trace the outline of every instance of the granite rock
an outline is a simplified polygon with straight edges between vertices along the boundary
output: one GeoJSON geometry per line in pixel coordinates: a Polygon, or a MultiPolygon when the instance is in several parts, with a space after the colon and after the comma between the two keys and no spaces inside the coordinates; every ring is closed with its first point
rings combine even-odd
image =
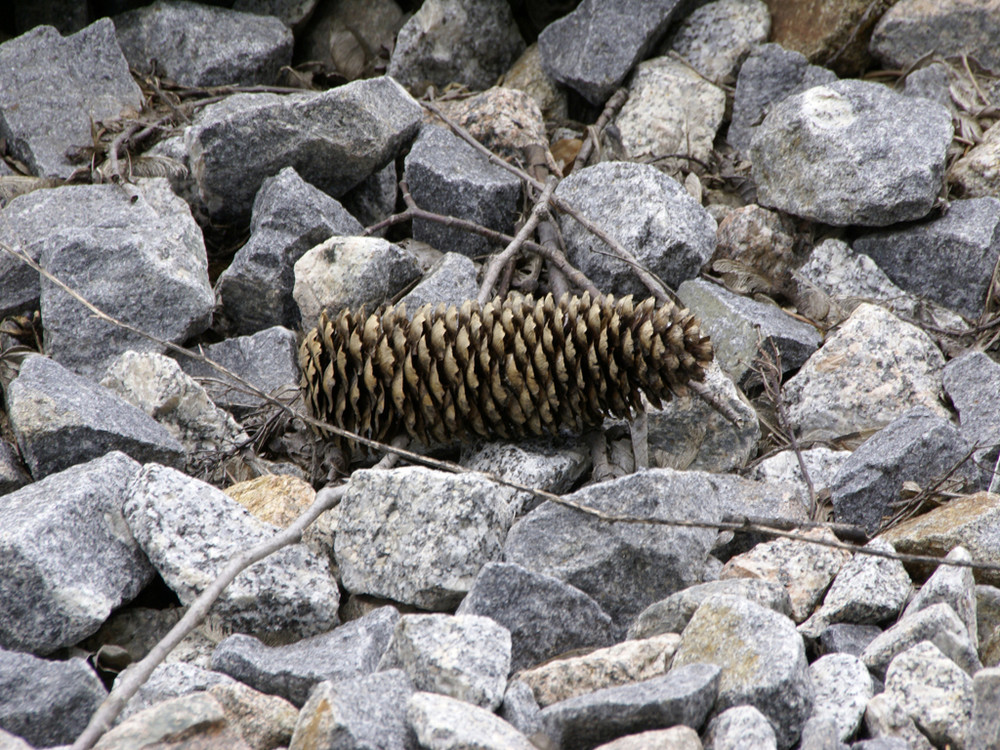
{"type": "Polygon", "coordinates": [[[1000,390],[1000,365],[982,352],[969,352],[948,362],[943,371],[942,380],[945,391],[958,412],[960,419],[960,430],[964,437],[979,448],[974,454],[975,462],[987,478],[993,470],[993,482],[998,481],[994,469],[1000,454],[1000,401],[995,397],[1000,390]]]}
{"type": "Polygon", "coordinates": [[[446,252],[424,275],[423,279],[400,301],[407,306],[408,313],[412,315],[423,304],[454,306],[460,307],[466,300],[475,300],[478,294],[477,269],[470,257],[454,252],[446,252]]]}
{"type": "Polygon", "coordinates": [[[986,197],[1000,198],[1000,171],[996,166],[1000,157],[1000,127],[993,125],[983,134],[982,141],[971,149],[955,163],[950,172],[949,179],[962,190],[962,195],[967,198],[986,197]]]}
{"type": "MultiPolygon", "coordinates": [[[[980,644],[978,632],[976,589],[972,567],[941,565],[922,586],[907,606],[902,615],[902,619],[938,603],[944,603],[951,607],[965,626],[974,647],[978,649],[980,644]]],[[[972,563],[971,555],[965,548],[958,546],[951,550],[945,558],[946,561],[972,563]]]]}
{"type": "Polygon", "coordinates": [[[208,693],[199,692],[181,696],[159,703],[132,716],[102,736],[95,746],[96,750],[129,750],[133,748],[170,746],[180,736],[189,747],[210,747],[214,750],[249,750],[249,746],[230,725],[221,704],[208,693]]]}
{"type": "Polygon", "coordinates": [[[819,650],[824,654],[832,654],[843,653],[859,657],[874,638],[881,634],[882,630],[879,626],[849,623],[835,623],[827,626],[821,631],[818,637],[819,650]]]}
{"type": "Polygon", "coordinates": [[[478,750],[535,750],[536,746],[512,726],[493,713],[483,708],[448,696],[427,692],[416,692],[408,700],[406,710],[407,722],[417,739],[420,747],[429,750],[462,750],[469,747],[478,750]]]}
{"type": "Polygon", "coordinates": [[[540,708],[534,697],[532,690],[526,683],[517,679],[511,679],[508,683],[499,712],[499,716],[523,734],[530,737],[544,731],[540,713],[540,708]]]}
{"type": "Polygon", "coordinates": [[[846,741],[854,735],[860,725],[868,702],[873,695],[872,679],[866,666],[857,656],[841,653],[824,655],[811,664],[809,669],[815,690],[814,716],[829,716],[835,720],[839,741],[846,741]]]}
{"type": "Polygon", "coordinates": [[[709,723],[705,732],[704,743],[705,750],[738,750],[742,748],[759,748],[759,750],[776,750],[777,740],[770,722],[758,709],[748,704],[727,709],[716,715],[709,723]]]}
{"type": "Polygon", "coordinates": [[[884,691],[873,696],[866,707],[865,718],[865,727],[868,734],[877,739],[902,740],[910,750],[932,750],[932,746],[925,735],[920,731],[911,717],[899,704],[896,699],[884,691]]]}
{"type": "Polygon", "coordinates": [[[967,747],[971,750],[983,750],[1000,745],[1000,686],[1000,669],[994,668],[980,670],[973,678],[973,702],[970,727],[968,731],[969,743],[967,747]]]}

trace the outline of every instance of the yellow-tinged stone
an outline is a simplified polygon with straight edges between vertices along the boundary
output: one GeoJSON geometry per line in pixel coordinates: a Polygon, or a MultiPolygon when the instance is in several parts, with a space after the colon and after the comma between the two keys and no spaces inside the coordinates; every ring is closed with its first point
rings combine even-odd
{"type": "Polygon", "coordinates": [[[696,731],[684,725],[678,725],[667,729],[651,730],[619,738],[611,742],[599,746],[594,750],[702,750],[703,746],[696,731]]]}

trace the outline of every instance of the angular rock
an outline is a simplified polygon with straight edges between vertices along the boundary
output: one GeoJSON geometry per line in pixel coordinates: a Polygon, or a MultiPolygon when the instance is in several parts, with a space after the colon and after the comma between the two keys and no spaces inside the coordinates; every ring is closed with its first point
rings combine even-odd
{"type": "Polygon", "coordinates": [[[934,342],[923,330],[904,322],[881,307],[865,303],[858,306],[848,319],[800,369],[795,376],[785,383],[784,392],[788,421],[801,439],[829,439],[855,432],[881,429],[916,406],[925,406],[946,419],[949,415],[940,403],[942,356],[934,342]]]}
{"type": "Polygon", "coordinates": [[[291,65],[294,39],[288,27],[276,17],[207,6],[182,0],[158,0],[151,5],[117,15],[114,20],[118,42],[131,67],[144,72],[149,71],[154,60],[158,72],[184,86],[203,87],[230,85],[276,84],[282,67],[291,65]]]}
{"type": "Polygon", "coordinates": [[[828,715],[814,715],[802,726],[799,746],[799,750],[847,750],[847,746],[839,740],[839,732],[837,724],[834,718],[828,715]]]}
{"type": "Polygon", "coordinates": [[[949,179],[962,190],[962,195],[967,198],[986,197],[1000,197],[1000,171],[996,167],[1000,154],[1000,127],[991,126],[982,136],[982,140],[955,163],[949,173],[949,179]]]}
{"type": "MultiPolygon", "coordinates": [[[[118,718],[118,723],[132,715],[155,705],[160,702],[196,692],[204,692],[218,685],[240,685],[241,683],[225,674],[182,662],[161,663],[126,704],[118,718]]],[[[115,679],[118,684],[128,672],[127,668],[115,679]]]]}
{"type": "MultiPolygon", "coordinates": [[[[405,160],[405,178],[414,199],[420,207],[433,212],[471,221],[504,233],[513,234],[514,222],[520,209],[521,184],[518,177],[496,165],[448,130],[439,126],[425,125],[405,160]]],[[[443,250],[456,252],[472,257],[489,253],[492,247],[490,241],[476,234],[416,218],[413,223],[413,237],[443,250]]]]}
{"type": "Polygon", "coordinates": [[[544,70],[552,79],[577,91],[592,104],[601,105],[624,80],[633,67],[660,39],[669,26],[688,8],[679,0],[657,0],[653,2],[634,0],[609,4],[595,0],[584,0],[573,11],[545,27],[537,40],[544,70]]]}
{"type": "Polygon", "coordinates": [[[789,618],[740,597],[720,595],[708,598],[694,614],[684,631],[681,643],[674,657],[673,669],[698,662],[721,666],[718,697],[714,709],[717,714],[735,705],[752,705],[762,712],[774,725],[779,748],[790,748],[797,741],[801,727],[813,710],[814,691],[806,660],[803,642],[789,618]]]}
{"type": "Polygon", "coordinates": [[[52,360],[35,354],[24,359],[18,376],[7,389],[6,404],[11,426],[23,457],[33,476],[37,479],[104,455],[111,451],[121,451],[142,462],[155,461],[176,465],[183,462],[184,448],[163,426],[113,392],[71,372],[52,360]]]}
{"type": "Polygon", "coordinates": [[[737,384],[742,385],[757,377],[752,368],[760,352],[773,357],[775,346],[780,351],[783,373],[797,369],[822,345],[822,336],[816,328],[786,314],[777,306],[732,293],[723,287],[700,279],[685,281],[678,289],[678,294],[684,305],[698,317],[706,333],[711,337],[716,358],[720,366],[737,384]]]}
{"type": "Polygon", "coordinates": [[[651,730],[626,736],[601,745],[596,750],[701,750],[702,746],[696,731],[684,725],[678,725],[669,729],[651,730]]]}
{"type": "MultiPolygon", "coordinates": [[[[363,225],[367,227],[380,222],[393,214],[398,190],[398,177],[395,161],[390,161],[386,166],[370,175],[340,198],[341,202],[345,209],[363,225]]],[[[374,236],[385,236],[387,228],[373,232],[374,236]]],[[[393,0],[385,0],[393,4],[393,0]]]]}
{"type": "Polygon", "coordinates": [[[663,676],[624,686],[607,688],[554,704],[542,710],[543,721],[557,748],[580,748],[585,750],[624,735],[681,724],[699,728],[711,709],[720,685],[720,669],[712,665],[699,663],[675,668],[663,676]]]}
{"type": "Polygon", "coordinates": [[[939,62],[933,62],[923,67],[912,71],[907,75],[903,93],[907,96],[927,98],[951,109],[954,105],[951,100],[948,66],[939,62]]]}
{"type": "Polygon", "coordinates": [[[1000,365],[982,352],[969,352],[950,361],[945,367],[942,378],[945,391],[959,413],[961,433],[972,443],[981,447],[973,456],[984,475],[988,476],[1000,453],[1000,409],[1000,401],[995,397],[1000,390],[1000,365]]]}
{"type": "Polygon", "coordinates": [[[145,747],[170,747],[182,736],[186,745],[193,747],[210,747],[214,750],[248,750],[248,746],[234,729],[230,727],[221,704],[208,693],[194,693],[165,701],[134,715],[105,734],[94,747],[98,750],[127,750],[145,747]]]}
{"type": "Polygon", "coordinates": [[[518,670],[538,664],[562,653],[576,649],[604,646],[613,642],[613,627],[611,619],[590,596],[554,577],[530,571],[516,564],[490,562],[483,566],[476,577],[469,592],[455,612],[459,615],[478,615],[491,618],[509,631],[512,643],[510,670],[518,670]]]}
{"type": "Polygon", "coordinates": [[[264,180],[290,165],[308,182],[337,198],[394,159],[416,133],[422,112],[418,104],[393,80],[386,76],[352,83],[320,93],[280,95],[267,93],[237,94],[204,108],[194,124],[185,131],[185,143],[201,197],[215,222],[243,222],[249,218],[253,199],[264,180]]]}
{"type": "Polygon", "coordinates": [[[815,691],[814,716],[828,716],[835,721],[839,741],[846,741],[855,734],[864,715],[867,704],[873,695],[873,683],[867,668],[859,658],[850,654],[836,653],[823,656],[810,665],[810,671],[815,691]]]}
{"type": "Polygon", "coordinates": [[[300,713],[288,750],[321,747],[354,748],[398,748],[402,750],[417,750],[417,745],[409,731],[406,716],[407,702],[414,692],[413,684],[404,672],[396,669],[340,681],[324,681],[315,686],[300,713]]]}
{"type": "Polygon", "coordinates": [[[968,731],[969,743],[969,750],[987,750],[992,747],[1000,746],[1000,668],[981,669],[973,678],[973,703],[970,726],[968,731]]]}
{"type": "MultiPolygon", "coordinates": [[[[396,35],[406,18],[395,0],[349,0],[332,4],[322,3],[297,30],[303,59],[321,62],[329,70],[350,81],[368,77],[384,70],[396,35]]],[[[272,0],[237,0],[233,7],[240,9],[241,3],[263,2],[272,0]]]]}
{"type": "Polygon", "coordinates": [[[423,95],[429,84],[441,89],[454,82],[475,90],[485,89],[492,85],[523,51],[525,46],[508,4],[502,0],[429,0],[399,30],[387,72],[416,95],[423,95]]]}
{"type": "Polygon", "coordinates": [[[909,714],[920,729],[937,746],[965,747],[973,706],[973,680],[931,642],[925,640],[917,643],[893,659],[886,674],[886,695],[895,701],[909,714]]]}
{"type": "Polygon", "coordinates": [[[294,285],[292,295],[299,309],[304,327],[310,328],[315,325],[321,311],[326,310],[335,314],[344,308],[377,307],[403,288],[419,274],[416,260],[411,253],[397,245],[375,237],[338,237],[334,236],[304,253],[294,265],[294,285]]]}
{"type": "Polygon", "coordinates": [[[634,621],[628,631],[628,638],[646,638],[663,633],[682,633],[693,615],[705,600],[714,595],[725,595],[742,597],[787,616],[791,617],[791,604],[787,589],[778,582],[750,577],[711,581],[691,586],[647,607],[634,621]]]}
{"type": "Polygon", "coordinates": [[[482,565],[500,559],[503,542],[514,516],[508,504],[509,491],[476,475],[454,475],[417,467],[407,467],[388,471],[356,471],[337,511],[337,532],[334,549],[346,590],[384,597],[430,609],[448,609],[455,606],[469,590],[482,565]]]}
{"type": "MultiPolygon", "coordinates": [[[[644,607],[692,584],[700,582],[704,563],[716,533],[711,530],[673,527],[669,525],[618,523],[604,521],[548,500],[512,526],[504,547],[504,560],[560,579],[592,596],[612,618],[616,626],[623,629],[644,607]]],[[[569,495],[568,500],[609,513],[647,519],[719,520],[718,500],[705,474],[654,469],[588,487],[569,495]]]]}
{"type": "Polygon", "coordinates": [[[975,589],[976,595],[976,614],[977,630],[980,646],[980,655],[984,665],[988,667],[994,667],[1000,664],[1000,622],[1000,589],[994,586],[986,585],[977,585],[975,589]]]}
{"type": "Polygon", "coordinates": [[[473,615],[407,614],[400,618],[378,667],[378,671],[401,669],[408,675],[417,689],[446,695],[495,711],[502,701],[511,665],[511,632],[490,618],[473,615]]]}
{"type": "Polygon", "coordinates": [[[467,747],[479,750],[536,750],[536,746],[507,722],[483,708],[443,695],[426,692],[416,692],[408,699],[406,711],[407,722],[417,739],[420,747],[429,750],[462,750],[467,747]]]}
{"type": "Polygon", "coordinates": [[[748,475],[755,480],[794,483],[800,484],[806,496],[808,491],[797,456],[801,456],[815,491],[819,491],[830,486],[836,474],[847,458],[851,455],[849,451],[841,450],[833,450],[819,445],[796,453],[792,450],[782,451],[756,464],[748,475]]]}
{"type": "Polygon", "coordinates": [[[87,725],[93,713],[107,696],[107,692],[100,679],[84,659],[74,658],[64,661],[50,661],[27,654],[0,649],[0,726],[39,748],[72,743],[87,725]]]}
{"type": "Polygon", "coordinates": [[[546,125],[538,106],[529,94],[506,85],[497,85],[479,94],[465,99],[461,98],[440,102],[441,110],[455,122],[463,127],[480,143],[492,152],[504,159],[519,162],[524,161],[526,150],[530,146],[547,147],[546,125]]]}
{"type": "Polygon", "coordinates": [[[244,336],[278,324],[294,330],[300,323],[300,314],[292,294],[294,283],[294,265],[305,252],[333,236],[361,235],[363,228],[338,202],[302,179],[292,167],[286,167],[273,177],[264,180],[254,200],[250,229],[250,239],[237,252],[232,261],[216,282],[215,291],[230,331],[244,336]]]}
{"type": "Polygon", "coordinates": [[[467,256],[453,252],[448,252],[428,270],[421,282],[401,300],[411,314],[424,304],[438,305],[442,303],[448,306],[454,305],[459,307],[467,300],[475,300],[478,294],[477,271],[473,261],[467,256]]]}
{"type": "Polygon", "coordinates": [[[816,87],[787,98],[771,109],[754,136],[749,151],[759,203],[809,219],[835,225],[883,226],[924,217],[932,208],[943,184],[946,150],[952,139],[951,114],[943,107],[925,99],[910,99],[879,84],[855,80],[844,80],[816,87]]]}
{"type": "Polygon", "coordinates": [[[31,483],[32,479],[26,470],[15,447],[5,440],[0,439],[0,496],[7,494],[31,483]]]}
{"type": "Polygon", "coordinates": [[[705,750],[737,750],[741,748],[759,748],[759,750],[775,750],[777,746],[776,736],[770,722],[757,708],[747,705],[730,708],[718,714],[709,722],[705,736],[705,750]]]}
{"type": "Polygon", "coordinates": [[[537,42],[528,46],[524,53],[515,61],[502,77],[500,84],[505,87],[525,92],[532,97],[546,121],[566,119],[568,106],[566,89],[559,86],[547,75],[543,69],[540,51],[537,42]]]}
{"type": "Polygon", "coordinates": [[[336,683],[361,677],[374,673],[391,637],[400,614],[394,607],[379,608],[358,619],[327,632],[283,646],[270,647],[253,637],[240,634],[230,636],[221,642],[212,655],[212,669],[229,675],[262,692],[281,696],[301,708],[316,684],[325,681],[336,683]]]}
{"type": "MultiPolygon", "coordinates": [[[[978,648],[980,643],[977,626],[976,601],[976,589],[972,568],[947,565],[941,565],[924,584],[907,606],[901,618],[905,618],[938,603],[945,603],[953,609],[965,626],[974,647],[978,648]]],[[[957,546],[944,558],[950,561],[971,563],[972,559],[965,547],[957,546]]]]}
{"type": "MultiPolygon", "coordinates": [[[[572,173],[558,185],[555,194],[606,231],[636,257],[638,261],[672,288],[695,276],[714,251],[717,229],[715,221],[687,192],[681,185],[649,165],[624,162],[604,162],[572,173]]],[[[620,296],[634,294],[641,299],[648,295],[648,291],[639,281],[628,263],[608,255],[610,248],[568,214],[559,214],[559,221],[570,262],[588,276],[602,291],[620,296]]]]}
{"type": "Polygon", "coordinates": [[[732,119],[727,134],[728,143],[744,154],[748,152],[752,139],[768,110],[787,97],[819,85],[831,83],[837,80],[837,76],[825,68],[809,64],[807,59],[801,53],[785,49],[776,43],[761,44],[750,52],[740,69],[734,97],[732,119]]]}
{"type": "MultiPolygon", "coordinates": [[[[844,653],[859,657],[865,649],[882,631],[878,626],[848,623],[836,623],[823,628],[818,637],[819,648],[823,654],[844,653]]],[[[806,622],[799,629],[803,634],[807,635],[802,628],[806,626],[806,622]]]]}
{"type": "Polygon", "coordinates": [[[92,142],[92,123],[110,120],[139,111],[143,105],[142,93],[129,73],[128,65],[115,38],[115,26],[109,19],[103,18],[71,36],[63,37],[52,26],[38,26],[0,46],[0,137],[6,140],[10,155],[24,163],[37,176],[69,177],[77,166],[66,158],[67,150],[89,146],[92,142]]]}
{"type": "Polygon", "coordinates": [[[530,737],[543,731],[539,705],[535,700],[532,690],[525,682],[513,678],[508,683],[499,712],[499,716],[523,734],[530,737]]]}
{"type": "MultiPolygon", "coordinates": [[[[183,603],[188,605],[209,585],[232,557],[275,535],[276,527],[253,518],[245,509],[216,488],[158,464],[147,464],[130,482],[124,509],[125,519],[142,548],[165,581],[183,603]]],[[[326,562],[301,543],[283,548],[239,574],[213,605],[212,612],[233,631],[251,633],[278,640],[302,638],[327,631],[338,624],[339,590],[326,562]]]]}
{"type": "Polygon", "coordinates": [[[599,690],[644,681],[666,674],[681,637],[675,633],[667,633],[646,639],[628,640],[613,646],[595,650],[581,656],[565,656],[517,673],[516,678],[529,686],[538,705],[545,707],[555,703],[599,690]]]}
{"type": "Polygon", "coordinates": [[[885,691],[876,695],[869,701],[865,715],[865,725],[868,734],[878,739],[901,740],[912,750],[932,750],[932,746],[926,737],[917,727],[913,720],[894,698],[890,697],[885,691]]]}

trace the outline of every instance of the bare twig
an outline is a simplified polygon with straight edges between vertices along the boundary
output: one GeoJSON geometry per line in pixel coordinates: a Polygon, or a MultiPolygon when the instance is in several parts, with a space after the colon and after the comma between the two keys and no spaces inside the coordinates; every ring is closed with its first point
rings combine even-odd
{"type": "Polygon", "coordinates": [[[606,126],[618,113],[627,100],[629,93],[627,88],[622,87],[617,90],[607,101],[604,109],[591,128],[588,128],[588,135],[581,147],[573,163],[573,171],[585,166],[600,138],[600,133],[606,126]]]}

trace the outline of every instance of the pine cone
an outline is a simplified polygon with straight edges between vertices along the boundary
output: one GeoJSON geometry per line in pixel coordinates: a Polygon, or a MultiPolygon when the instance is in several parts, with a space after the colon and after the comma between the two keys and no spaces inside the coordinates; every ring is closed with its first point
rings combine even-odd
{"type": "Polygon", "coordinates": [[[657,408],[675,394],[683,394],[688,380],[701,380],[712,357],[712,347],[693,316],[669,303],[657,308],[652,298],[634,306],[632,298],[601,297],[593,300],[586,294],[581,298],[565,295],[556,303],[551,294],[537,301],[519,295],[491,301],[482,307],[468,300],[461,308],[423,305],[409,321],[404,306],[383,308],[372,314],[344,310],[333,320],[322,314],[318,326],[306,335],[299,352],[304,387],[314,417],[382,442],[404,431],[425,444],[451,443],[469,435],[507,439],[555,433],[564,427],[576,431],[601,423],[605,416],[625,417],[642,408],[640,392],[657,408]]]}

